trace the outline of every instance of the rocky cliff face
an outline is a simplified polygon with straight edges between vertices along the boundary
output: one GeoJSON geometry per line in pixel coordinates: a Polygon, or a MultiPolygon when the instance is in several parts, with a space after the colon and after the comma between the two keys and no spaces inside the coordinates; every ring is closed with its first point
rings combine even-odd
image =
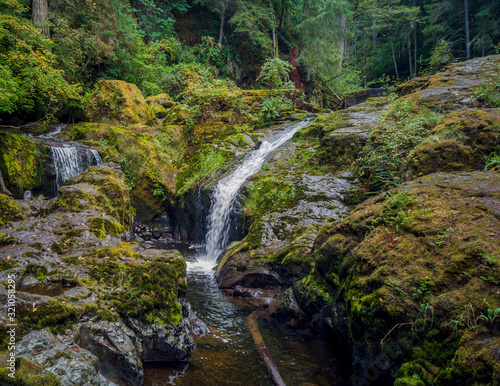
{"type": "Polygon", "coordinates": [[[326,336],[351,353],[354,384],[440,385],[497,384],[500,374],[498,329],[500,310],[500,233],[500,176],[495,161],[500,153],[500,110],[478,97],[492,80],[491,66],[498,66],[500,57],[494,56],[452,65],[432,77],[414,79],[395,90],[399,95],[373,98],[353,107],[318,117],[315,123],[297,133],[293,142],[277,153],[264,169],[247,184],[246,203],[243,208],[247,221],[247,236],[240,242],[230,244],[216,269],[220,287],[229,294],[240,297],[250,304],[289,324],[309,327],[326,336]],[[366,194],[377,189],[379,194],[366,194]]]}
{"type": "MultiPolygon", "coordinates": [[[[0,281],[6,283],[9,277],[15,276],[17,293],[15,317],[18,359],[17,378],[30,385],[33,367],[39,374],[38,381],[59,384],[89,384],[102,385],[110,383],[103,375],[136,385],[142,384],[144,379],[142,361],[182,361],[188,359],[194,344],[191,334],[190,309],[186,299],[185,263],[179,252],[163,250],[144,250],[136,244],[122,242],[119,236],[129,230],[131,216],[134,212],[130,204],[129,192],[118,164],[108,163],[89,168],[79,177],[68,180],[54,200],[14,201],[0,195],[1,206],[0,281]]],[[[2,350],[6,349],[7,340],[6,309],[2,310],[2,350]]],[[[1,288],[0,293],[3,308],[7,306],[7,289],[1,288]]],[[[6,373],[1,373],[2,380],[8,381],[6,373]]],[[[2,354],[2,364],[8,357],[2,354]]]]}

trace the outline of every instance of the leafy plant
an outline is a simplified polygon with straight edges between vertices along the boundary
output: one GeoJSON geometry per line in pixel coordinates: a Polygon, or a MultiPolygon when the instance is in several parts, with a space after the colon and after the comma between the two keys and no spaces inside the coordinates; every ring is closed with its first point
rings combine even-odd
{"type": "Polygon", "coordinates": [[[477,319],[478,320],[483,320],[492,326],[496,319],[500,313],[500,308],[493,310],[490,308],[489,307],[486,313],[487,314],[480,314],[477,319]]]}
{"type": "Polygon", "coordinates": [[[282,117],[283,113],[292,109],[293,105],[291,100],[287,98],[279,96],[271,96],[266,98],[262,103],[261,117],[265,120],[276,120],[282,117]]]}
{"type": "Polygon", "coordinates": [[[261,71],[258,77],[257,76],[257,81],[267,86],[270,90],[282,88],[287,84],[288,74],[293,70],[293,66],[277,57],[272,57],[274,58],[267,59],[262,66],[261,71]]]}

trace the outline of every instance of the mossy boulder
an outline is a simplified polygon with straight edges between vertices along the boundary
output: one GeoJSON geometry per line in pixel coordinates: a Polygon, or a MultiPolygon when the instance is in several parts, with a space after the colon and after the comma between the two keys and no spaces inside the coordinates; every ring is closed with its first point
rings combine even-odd
{"type": "Polygon", "coordinates": [[[14,222],[23,220],[25,217],[26,209],[20,206],[6,195],[0,193],[0,228],[3,228],[9,226],[14,222]]]}
{"type": "Polygon", "coordinates": [[[500,55],[493,55],[491,56],[481,57],[475,58],[470,60],[449,65],[436,74],[431,76],[428,80],[425,78],[418,78],[400,86],[396,91],[401,95],[412,91],[404,97],[416,102],[421,107],[426,106],[433,109],[438,109],[444,112],[448,112],[473,106],[473,88],[490,83],[494,80],[494,72],[490,70],[500,63],[500,55]]]}
{"type": "Polygon", "coordinates": [[[7,359],[7,355],[4,355],[0,360],[2,367],[0,370],[0,380],[4,385],[27,386],[60,386],[61,384],[60,380],[56,378],[54,374],[45,370],[41,365],[24,357],[18,357],[15,361],[15,368],[16,370],[13,378],[9,376],[9,371],[7,359]]]}
{"type": "Polygon", "coordinates": [[[32,190],[41,186],[43,181],[45,170],[45,166],[44,147],[39,147],[30,139],[24,134],[15,134],[0,131],[0,168],[7,187],[12,193],[18,196],[25,190],[32,190]]]}
{"type": "Polygon", "coordinates": [[[118,220],[118,224],[113,224],[113,220],[94,219],[92,224],[96,225],[96,232],[107,225],[115,233],[120,229],[122,234],[127,231],[130,225],[130,220],[135,211],[131,206],[128,188],[120,177],[121,173],[120,168],[115,164],[109,163],[95,166],[88,169],[78,177],[67,180],[65,185],[61,188],[58,196],[53,205],[52,210],[75,212],[79,212],[96,208],[108,215],[118,220]]]}
{"type": "MultiPolygon", "coordinates": [[[[459,373],[472,374],[467,360],[460,359],[464,354],[473,355],[475,345],[481,345],[481,359],[473,361],[475,374],[488,373],[486,384],[494,384],[498,364],[490,361],[496,351],[495,344],[482,344],[487,341],[493,342],[498,332],[498,323],[485,322],[477,316],[499,308],[498,286],[500,282],[500,245],[498,234],[500,227],[500,174],[492,172],[473,172],[475,173],[435,174],[418,179],[407,185],[372,198],[359,206],[343,220],[323,226],[314,244],[313,255],[315,259],[310,275],[294,288],[296,297],[302,309],[309,313],[317,328],[328,331],[352,352],[355,372],[362,378],[373,372],[377,373],[377,381],[388,382],[404,362],[428,360],[435,368],[425,366],[433,382],[440,384],[461,384],[459,373]],[[471,328],[481,329],[482,334],[467,335],[470,339],[458,339],[471,328]]],[[[407,372],[401,372],[401,385],[409,381],[407,372]]],[[[422,381],[424,375],[417,373],[422,381]]]]}
{"type": "Polygon", "coordinates": [[[153,122],[153,116],[145,99],[142,93],[136,85],[119,80],[100,80],[97,84],[95,89],[86,101],[86,114],[89,120],[95,122],[119,122],[137,124],[148,124],[153,122]]]}
{"type": "Polygon", "coordinates": [[[166,109],[168,109],[172,107],[177,103],[173,102],[172,103],[172,98],[171,98],[166,94],[164,93],[153,96],[150,96],[146,98],[146,103],[151,106],[157,104],[161,106],[166,109]]]}
{"type": "Polygon", "coordinates": [[[439,171],[463,171],[482,170],[489,155],[500,151],[500,109],[491,109],[487,110],[477,109],[463,109],[451,113],[444,117],[441,123],[434,128],[426,139],[413,150],[403,169],[409,170],[412,175],[424,175],[439,171]]]}

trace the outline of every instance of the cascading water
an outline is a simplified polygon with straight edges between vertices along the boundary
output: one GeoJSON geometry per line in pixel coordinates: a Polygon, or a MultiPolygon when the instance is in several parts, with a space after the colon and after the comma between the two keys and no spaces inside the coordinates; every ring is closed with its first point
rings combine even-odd
{"type": "Polygon", "coordinates": [[[51,147],[50,150],[56,175],[55,182],[55,191],[56,193],[63,184],[68,178],[76,176],[80,174],[89,167],[95,165],[102,163],[102,160],[99,154],[96,150],[76,147],[51,147]]]}
{"type": "Polygon", "coordinates": [[[208,226],[206,240],[205,253],[200,256],[197,263],[190,264],[190,269],[195,269],[210,270],[215,266],[217,258],[222,251],[227,245],[230,228],[230,216],[234,206],[238,192],[246,180],[254,174],[259,171],[265,161],[270,155],[274,151],[293,137],[296,132],[310,124],[314,119],[310,118],[288,127],[279,133],[262,142],[261,146],[257,149],[252,151],[234,171],[229,175],[220,180],[213,191],[211,208],[208,217],[208,226]]]}

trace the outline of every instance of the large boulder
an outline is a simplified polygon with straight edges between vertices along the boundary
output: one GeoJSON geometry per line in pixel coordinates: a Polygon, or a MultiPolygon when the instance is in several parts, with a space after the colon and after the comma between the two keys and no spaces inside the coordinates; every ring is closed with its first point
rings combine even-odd
{"type": "Polygon", "coordinates": [[[476,173],[433,174],[373,198],[360,205],[346,219],[324,226],[314,243],[315,264],[308,277],[294,288],[296,298],[315,326],[326,331],[352,353],[355,371],[360,382],[372,381],[387,382],[404,362],[414,370],[397,373],[402,379],[409,376],[429,377],[434,384],[470,384],[478,373],[485,374],[483,383],[491,383],[500,376],[497,352],[498,326],[490,315],[500,307],[498,295],[500,243],[500,177],[498,173],[474,172],[476,173]]]}
{"type": "MultiPolygon", "coordinates": [[[[77,177],[68,179],[55,199],[11,202],[7,197],[0,196],[11,208],[2,215],[0,253],[0,282],[5,284],[13,274],[16,278],[16,307],[17,337],[24,341],[47,346],[47,358],[25,355],[26,361],[36,362],[41,368],[39,377],[45,377],[44,371],[52,372],[61,384],[68,384],[68,378],[75,384],[99,385],[110,383],[101,377],[110,374],[128,384],[141,385],[144,380],[142,361],[182,361],[189,359],[193,344],[189,308],[186,304],[186,264],[178,251],[147,250],[134,243],[123,243],[119,237],[130,229],[130,221],[134,211],[130,204],[129,191],[117,164],[108,163],[92,167],[77,177]],[[79,359],[63,352],[59,358],[54,340],[60,341],[76,353],[84,354],[87,365],[95,369],[81,367],[79,359]],[[49,328],[63,335],[53,339],[43,328],[49,328]],[[66,371],[58,371],[64,364],[66,371]],[[81,378],[75,378],[78,371],[81,378]]],[[[1,350],[6,349],[8,333],[6,315],[8,292],[2,285],[0,292],[1,307],[0,322],[1,350]]]]}
{"type": "Polygon", "coordinates": [[[152,123],[154,120],[148,105],[142,93],[136,85],[119,80],[100,80],[97,84],[95,89],[86,101],[86,114],[88,119],[93,122],[119,122],[137,124],[145,124],[152,123]]]}

